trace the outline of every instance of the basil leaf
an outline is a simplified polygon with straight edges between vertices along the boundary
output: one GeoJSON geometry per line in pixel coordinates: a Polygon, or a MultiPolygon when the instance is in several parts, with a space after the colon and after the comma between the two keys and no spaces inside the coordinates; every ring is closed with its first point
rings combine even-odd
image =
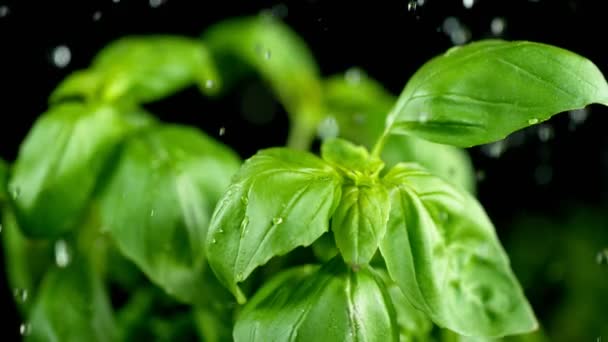
{"type": "Polygon", "coordinates": [[[24,341],[117,341],[117,331],[109,298],[101,281],[80,258],[75,258],[66,268],[53,268],[49,270],[42,283],[26,327],[29,331],[24,341]]]}
{"type": "Polygon", "coordinates": [[[312,54],[302,39],[280,20],[269,17],[257,16],[227,20],[209,28],[204,34],[202,38],[218,62],[218,68],[224,80],[234,83],[251,69],[259,73],[264,80],[268,82],[281,101],[290,116],[294,125],[301,125],[302,129],[314,131],[320,118],[321,110],[321,87],[319,71],[312,54]],[[236,62],[241,62],[240,68],[236,62]]]}
{"type": "Polygon", "coordinates": [[[384,166],[383,162],[377,158],[370,156],[366,148],[362,146],[358,146],[342,139],[332,138],[324,141],[321,147],[321,155],[324,160],[338,169],[354,182],[357,184],[375,182],[378,175],[384,166]]]}
{"type": "MultiPolygon", "coordinates": [[[[89,199],[106,164],[110,159],[116,147],[126,135],[142,123],[130,119],[131,114],[122,113],[115,107],[104,105],[87,105],[72,103],[65,103],[54,107],[40,117],[28,134],[19,151],[18,157],[15,163],[9,185],[20,226],[27,235],[42,238],[56,237],[75,228],[82,218],[89,199]]],[[[145,122],[145,118],[136,120],[145,122]]]]}
{"type": "Polygon", "coordinates": [[[367,267],[358,272],[349,271],[337,257],[320,268],[316,267],[306,266],[282,272],[264,285],[244,308],[237,319],[234,331],[234,341],[395,341],[399,341],[398,329],[390,297],[381,280],[367,267]]]}
{"type": "Polygon", "coordinates": [[[67,97],[82,96],[88,98],[95,96],[104,101],[111,102],[124,98],[131,100],[137,103],[144,103],[159,100],[193,84],[197,84],[203,92],[213,94],[219,88],[219,80],[212,59],[203,45],[198,40],[178,36],[159,35],[155,36],[137,36],[122,38],[111,43],[97,55],[89,69],[75,73],[62,82],[51,96],[51,101],[57,101],[67,97]]]}
{"type": "Polygon", "coordinates": [[[6,201],[7,201],[9,197],[8,194],[7,185],[9,172],[8,168],[9,168],[7,163],[4,160],[0,159],[0,205],[1,205],[6,201]]]}
{"type": "Polygon", "coordinates": [[[380,183],[373,186],[345,186],[342,191],[342,198],[335,212],[332,217],[331,228],[334,234],[336,244],[344,260],[354,268],[367,264],[374,255],[380,242],[385,235],[390,207],[390,199],[387,191],[380,183]]]}
{"type": "Polygon", "coordinates": [[[415,164],[397,164],[384,178],[384,183],[393,188],[391,195],[392,206],[386,235],[379,248],[385,260],[389,274],[399,286],[409,301],[417,308],[429,315],[435,323],[464,335],[492,337],[528,332],[537,328],[537,322],[520,286],[510,268],[508,258],[502,248],[491,223],[482,208],[472,196],[451,186],[415,164]]]}
{"type": "Polygon", "coordinates": [[[100,211],[102,226],[106,228],[116,242],[121,252],[135,263],[151,280],[180,301],[190,303],[204,301],[207,294],[204,290],[211,280],[205,278],[208,271],[203,250],[203,245],[211,212],[217,200],[229,183],[231,175],[238,169],[239,160],[229,149],[207,137],[197,129],[172,125],[153,127],[129,138],[125,143],[114,171],[100,196],[100,211]]]}
{"type": "Polygon", "coordinates": [[[24,316],[30,311],[32,304],[32,297],[36,293],[40,283],[47,269],[51,266],[54,259],[53,246],[49,241],[43,240],[31,240],[24,236],[21,231],[14,214],[7,205],[2,211],[0,224],[2,228],[1,236],[3,245],[2,249],[4,253],[4,267],[8,281],[8,285],[13,293],[16,305],[20,312],[24,316]]]}
{"type": "Polygon", "coordinates": [[[245,162],[216,208],[212,218],[206,243],[206,247],[210,265],[219,279],[237,298],[240,303],[245,302],[245,297],[236,284],[247,278],[255,268],[264,264],[274,256],[283,255],[299,246],[308,246],[328,230],[328,222],[340,199],[341,178],[335,170],[319,158],[309,153],[285,148],[274,148],[261,151],[245,162]]]}
{"type": "Polygon", "coordinates": [[[593,103],[608,104],[608,85],[601,72],[591,61],[567,50],[548,45],[524,41],[510,42],[498,40],[486,40],[450,49],[444,54],[431,60],[418,70],[409,81],[387,120],[387,127],[392,133],[413,135],[435,142],[465,147],[483,144],[498,140],[517,130],[546,120],[556,113],[584,107],[593,103]]]}
{"type": "MultiPolygon", "coordinates": [[[[389,93],[377,82],[361,72],[357,72],[356,77],[334,76],[324,82],[324,99],[327,112],[336,117],[340,128],[340,136],[344,138],[371,148],[383,132],[385,119],[396,98],[389,93]]],[[[388,168],[400,162],[416,162],[453,184],[471,192],[475,192],[475,180],[472,164],[466,151],[456,147],[434,143],[411,136],[391,135],[386,141],[382,154],[382,158],[388,168]]]]}

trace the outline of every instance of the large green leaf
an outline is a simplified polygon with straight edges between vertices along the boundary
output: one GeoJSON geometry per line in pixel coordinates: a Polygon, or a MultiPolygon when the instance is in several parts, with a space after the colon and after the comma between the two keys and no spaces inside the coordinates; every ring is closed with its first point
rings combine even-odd
{"type": "Polygon", "coordinates": [[[203,44],[196,39],[176,36],[159,35],[157,36],[137,36],[121,38],[111,43],[97,55],[89,69],[76,72],[65,79],[58,87],[51,96],[52,101],[73,97],[84,97],[90,99],[100,99],[104,101],[113,101],[124,98],[139,103],[149,102],[161,99],[195,83],[206,93],[214,93],[219,87],[219,80],[212,59],[203,44]]]}
{"type": "Polygon", "coordinates": [[[329,219],[340,199],[341,177],[334,169],[319,158],[309,153],[282,148],[275,148],[262,151],[246,161],[219,203],[213,215],[206,243],[206,247],[210,265],[219,279],[242,303],[246,300],[236,283],[245,280],[254,269],[264,264],[274,256],[282,255],[299,246],[307,246],[311,244],[328,229],[329,219]]]}
{"type": "Polygon", "coordinates": [[[245,307],[237,319],[234,331],[234,338],[236,342],[245,341],[382,341],[399,341],[399,333],[394,309],[391,303],[391,299],[382,281],[368,266],[357,272],[349,271],[338,257],[320,268],[307,266],[286,271],[278,275],[263,286],[245,307]]]}
{"type": "Polygon", "coordinates": [[[54,107],[40,117],[29,133],[21,147],[11,175],[9,186],[21,228],[29,235],[36,237],[55,237],[71,230],[82,220],[86,206],[100,176],[116,147],[128,133],[145,123],[148,119],[140,114],[122,113],[120,109],[106,105],[66,103],[54,107]]]}
{"type": "Polygon", "coordinates": [[[520,286],[510,268],[508,258],[502,248],[491,223],[482,208],[471,195],[454,187],[415,164],[397,164],[384,178],[385,184],[392,188],[392,206],[386,235],[380,246],[380,250],[385,260],[389,274],[400,287],[407,298],[414,306],[428,314],[435,323],[464,335],[495,337],[532,331],[537,328],[537,322],[520,286]]]}
{"type": "Polygon", "coordinates": [[[567,50],[544,44],[523,41],[509,42],[498,40],[486,40],[450,49],[444,54],[431,60],[418,70],[408,82],[397,103],[387,118],[387,127],[392,133],[413,135],[436,142],[466,147],[487,143],[501,139],[514,131],[543,121],[560,112],[584,107],[593,103],[608,104],[608,85],[601,72],[591,61],[567,50]]]}
{"type": "Polygon", "coordinates": [[[26,336],[24,341],[49,341],[53,342],[90,341],[117,341],[117,332],[109,297],[101,281],[82,258],[76,258],[71,264],[64,268],[51,268],[46,275],[42,283],[27,323],[23,327],[23,332],[26,336]]]}
{"type": "Polygon", "coordinates": [[[259,16],[227,20],[209,28],[202,37],[203,40],[217,60],[219,71],[226,82],[235,82],[251,69],[257,72],[270,86],[277,95],[290,115],[294,126],[298,126],[298,134],[308,134],[311,129],[313,134],[321,114],[321,86],[319,72],[313,56],[302,39],[280,20],[265,16],[259,16]]]}
{"type": "Polygon", "coordinates": [[[201,302],[211,294],[204,291],[213,279],[206,279],[208,272],[203,247],[211,212],[222,192],[228,187],[231,175],[238,169],[239,160],[228,148],[212,140],[194,128],[168,125],[160,127],[153,127],[129,138],[125,143],[115,169],[100,196],[100,206],[102,226],[109,231],[123,254],[135,262],[152,281],[176,298],[184,302],[201,302]]]}
{"type": "MultiPolygon", "coordinates": [[[[397,99],[389,93],[377,82],[362,72],[357,71],[357,77],[352,77],[353,69],[344,76],[332,76],[324,82],[324,100],[327,113],[334,116],[339,124],[341,137],[363,145],[371,149],[383,132],[386,116],[397,99]]],[[[382,158],[388,168],[400,162],[417,162],[451,183],[474,193],[475,187],[475,180],[472,164],[466,151],[453,146],[434,143],[411,136],[393,135],[387,138],[382,154],[382,158]]]]}

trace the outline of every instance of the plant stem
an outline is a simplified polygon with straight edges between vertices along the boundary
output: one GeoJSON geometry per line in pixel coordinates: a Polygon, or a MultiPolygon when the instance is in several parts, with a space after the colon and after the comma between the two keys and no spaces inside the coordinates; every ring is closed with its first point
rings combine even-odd
{"type": "Polygon", "coordinates": [[[287,147],[300,150],[309,150],[311,146],[315,136],[316,132],[316,126],[311,120],[301,116],[299,116],[292,119],[287,140],[287,147]]]}
{"type": "Polygon", "coordinates": [[[372,157],[380,158],[381,156],[382,151],[387,140],[389,136],[389,132],[387,128],[382,134],[378,139],[373,147],[372,152],[372,157]]]}

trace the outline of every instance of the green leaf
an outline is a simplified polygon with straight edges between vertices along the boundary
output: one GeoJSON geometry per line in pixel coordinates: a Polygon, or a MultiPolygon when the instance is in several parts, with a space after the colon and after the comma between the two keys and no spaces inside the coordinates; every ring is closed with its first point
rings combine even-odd
{"type": "Polygon", "coordinates": [[[342,191],[342,198],[332,218],[331,226],[337,246],[344,260],[350,265],[355,268],[368,263],[374,255],[385,234],[390,208],[390,201],[389,194],[383,185],[377,184],[373,186],[357,186],[349,185],[344,187],[342,191]]]}
{"type": "Polygon", "coordinates": [[[356,184],[360,184],[364,183],[368,184],[373,183],[377,180],[378,175],[384,166],[383,162],[377,158],[370,156],[366,148],[362,146],[355,145],[345,140],[336,138],[332,138],[324,141],[321,147],[321,154],[323,159],[338,169],[356,184]]]}
{"type": "Polygon", "coordinates": [[[24,236],[19,227],[14,214],[8,207],[2,209],[0,225],[2,227],[0,235],[2,239],[4,256],[4,269],[8,280],[8,284],[13,294],[16,305],[20,312],[24,315],[31,309],[32,303],[32,297],[36,293],[40,283],[46,271],[52,264],[54,259],[53,246],[51,242],[44,240],[31,240],[24,236]]]}
{"type": "Polygon", "coordinates": [[[95,98],[110,102],[125,98],[140,104],[158,100],[196,83],[203,92],[212,94],[216,92],[220,85],[215,66],[207,50],[198,40],[179,36],[157,35],[155,36],[136,36],[121,38],[111,43],[96,56],[90,68],[71,75],[62,82],[51,96],[52,102],[71,97],[80,96],[87,98],[95,98]]]}
{"type": "Polygon", "coordinates": [[[299,246],[308,246],[328,230],[328,222],[340,199],[341,177],[334,169],[319,158],[309,153],[283,148],[274,148],[261,151],[245,162],[216,208],[210,225],[206,246],[209,263],[220,281],[236,296],[240,303],[246,299],[236,284],[247,278],[255,268],[264,264],[274,256],[283,255],[299,246]]]}
{"type": "Polygon", "coordinates": [[[19,151],[18,157],[15,163],[9,185],[20,226],[26,234],[35,237],[56,237],[75,228],[82,218],[90,197],[104,168],[118,145],[126,135],[149,120],[138,113],[122,113],[115,107],[104,105],[86,105],[71,103],[65,103],[54,107],[40,117],[28,134],[19,151]]]}
{"type": "Polygon", "coordinates": [[[117,331],[109,298],[101,281],[90,269],[82,259],[75,259],[66,268],[51,268],[45,276],[31,313],[25,326],[27,330],[25,341],[112,341],[117,340],[117,331]]]}
{"type": "Polygon", "coordinates": [[[414,135],[435,142],[466,147],[487,143],[498,140],[517,130],[546,120],[556,113],[584,107],[593,103],[608,105],[608,85],[601,72],[591,61],[574,53],[554,46],[524,41],[509,42],[498,40],[486,40],[450,49],[444,54],[431,60],[418,70],[409,81],[387,120],[387,127],[392,133],[414,135]]]}
{"type": "Polygon", "coordinates": [[[260,74],[277,95],[290,115],[294,125],[301,125],[301,129],[314,130],[321,117],[321,85],[319,71],[312,54],[302,39],[286,25],[282,21],[266,16],[257,16],[227,20],[209,28],[202,37],[203,40],[217,60],[222,79],[234,83],[251,69],[260,74]]]}
{"type": "Polygon", "coordinates": [[[222,192],[228,187],[232,174],[238,169],[239,161],[235,154],[224,146],[210,139],[197,129],[170,125],[145,130],[129,138],[125,143],[114,171],[110,176],[104,190],[100,195],[100,209],[102,226],[106,228],[116,242],[121,252],[135,263],[151,280],[180,301],[190,303],[204,301],[208,294],[204,291],[213,279],[206,279],[208,271],[203,249],[204,242],[211,212],[222,192]]]}
{"type": "Polygon", "coordinates": [[[501,246],[490,221],[480,205],[471,195],[448,184],[415,164],[397,164],[384,178],[384,183],[393,188],[391,195],[391,211],[386,235],[380,246],[390,276],[398,284],[409,301],[417,308],[429,315],[435,323],[464,335],[493,337],[528,332],[537,328],[537,322],[520,286],[510,268],[508,258],[501,246]]]}
{"type": "Polygon", "coordinates": [[[7,189],[7,185],[9,173],[9,166],[4,160],[0,159],[0,205],[1,205],[9,199],[8,191],[7,189]]]}
{"type": "MultiPolygon", "coordinates": [[[[324,82],[324,99],[327,112],[334,116],[339,124],[341,137],[371,148],[383,132],[386,116],[396,100],[394,96],[386,91],[381,85],[361,71],[351,70],[347,71],[347,75],[333,76],[324,82]],[[351,76],[356,71],[357,77],[351,76]]],[[[397,135],[391,135],[386,142],[381,156],[387,167],[391,167],[400,162],[416,162],[453,184],[471,192],[475,192],[475,180],[472,164],[466,151],[456,147],[434,143],[411,136],[397,135]]]]}
{"type": "Polygon", "coordinates": [[[306,266],[282,272],[263,286],[241,312],[234,329],[234,337],[235,341],[385,341],[399,341],[399,334],[394,311],[389,295],[381,280],[367,267],[358,272],[349,271],[338,257],[320,268],[316,267],[306,266]]]}

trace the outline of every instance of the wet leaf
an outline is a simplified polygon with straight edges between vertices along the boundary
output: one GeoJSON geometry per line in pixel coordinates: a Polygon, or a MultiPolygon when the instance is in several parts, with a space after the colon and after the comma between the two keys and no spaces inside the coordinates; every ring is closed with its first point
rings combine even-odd
{"type": "Polygon", "coordinates": [[[333,168],[319,158],[309,153],[283,148],[274,148],[261,151],[245,162],[216,208],[210,226],[206,246],[209,262],[217,277],[237,298],[240,303],[246,300],[237,284],[247,278],[254,269],[270,260],[274,256],[283,255],[299,246],[308,246],[328,230],[329,219],[338,204],[340,197],[341,177],[333,168]]]}
{"type": "Polygon", "coordinates": [[[539,326],[520,286],[510,268],[508,258],[495,234],[494,228],[483,209],[471,195],[432,175],[418,165],[402,163],[391,169],[384,179],[387,186],[392,187],[391,210],[387,232],[380,248],[390,276],[399,286],[408,300],[418,309],[423,311],[438,325],[467,336],[496,337],[533,331],[539,326]]]}
{"type": "Polygon", "coordinates": [[[9,187],[21,228],[28,236],[49,238],[58,236],[75,228],[82,219],[92,193],[101,175],[117,146],[127,135],[151,121],[145,114],[128,112],[123,114],[119,108],[107,105],[65,103],[53,107],[39,118],[21,146],[9,183],[9,187]]]}
{"type": "Polygon", "coordinates": [[[554,46],[524,41],[509,42],[498,40],[486,40],[450,49],[444,54],[433,59],[420,68],[409,81],[387,119],[387,127],[392,133],[417,136],[434,142],[466,147],[497,141],[517,130],[547,120],[553,115],[564,111],[582,108],[593,103],[608,104],[608,85],[601,72],[591,61],[574,53],[554,46]]]}
{"type": "Polygon", "coordinates": [[[190,303],[204,303],[212,293],[204,290],[213,284],[213,278],[208,276],[209,271],[203,249],[211,212],[221,194],[228,186],[231,176],[238,169],[239,161],[232,151],[208,137],[197,129],[173,125],[154,127],[133,136],[126,141],[118,159],[116,168],[109,177],[108,182],[100,196],[100,208],[102,227],[107,229],[122,253],[134,262],[151,280],[180,301],[190,303]]]}
{"type": "Polygon", "coordinates": [[[265,284],[245,307],[239,316],[234,331],[234,341],[395,341],[399,341],[398,328],[390,297],[382,281],[370,269],[365,268],[358,272],[349,271],[338,257],[320,268],[309,266],[284,271],[265,284]]]}

